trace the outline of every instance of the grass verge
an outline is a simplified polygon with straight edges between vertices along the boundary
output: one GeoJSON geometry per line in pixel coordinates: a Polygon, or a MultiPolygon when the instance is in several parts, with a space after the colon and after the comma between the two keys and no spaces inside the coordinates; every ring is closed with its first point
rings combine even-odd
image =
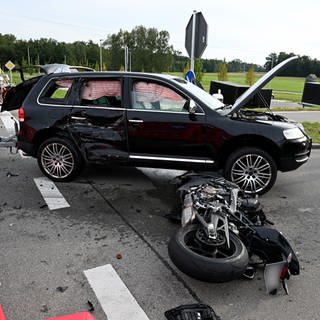
{"type": "Polygon", "coordinates": [[[307,134],[312,138],[312,142],[315,143],[320,143],[320,123],[318,122],[304,122],[302,123],[307,134]]]}

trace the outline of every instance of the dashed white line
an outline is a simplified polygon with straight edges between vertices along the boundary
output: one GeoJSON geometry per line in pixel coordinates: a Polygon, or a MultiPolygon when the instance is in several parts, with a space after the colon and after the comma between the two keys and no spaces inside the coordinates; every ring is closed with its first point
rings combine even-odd
{"type": "Polygon", "coordinates": [[[126,319],[135,320],[149,320],[149,319],[143,310],[139,305],[136,300],[130,292],[117,273],[111,265],[109,264],[83,271],[88,280],[90,285],[94,292],[103,310],[107,316],[108,320],[122,320],[126,319]]]}
{"type": "Polygon", "coordinates": [[[70,207],[69,203],[66,200],[56,186],[52,181],[45,177],[40,177],[38,178],[34,178],[34,181],[36,185],[43,197],[50,210],[55,210],[70,207]]]}

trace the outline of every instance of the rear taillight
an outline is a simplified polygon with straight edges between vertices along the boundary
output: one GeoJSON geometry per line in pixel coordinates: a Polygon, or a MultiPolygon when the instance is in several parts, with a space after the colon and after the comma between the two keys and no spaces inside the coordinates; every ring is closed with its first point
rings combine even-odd
{"type": "Polygon", "coordinates": [[[20,108],[18,114],[19,120],[20,122],[24,122],[25,118],[25,113],[23,108],[20,108]]]}

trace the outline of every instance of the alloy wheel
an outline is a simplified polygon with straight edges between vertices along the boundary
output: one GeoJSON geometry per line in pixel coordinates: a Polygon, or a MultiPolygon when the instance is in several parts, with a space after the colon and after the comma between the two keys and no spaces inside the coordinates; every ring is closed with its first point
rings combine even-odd
{"type": "Polygon", "coordinates": [[[248,193],[256,193],[264,189],[270,182],[272,178],[272,169],[270,164],[268,160],[262,156],[258,154],[246,154],[237,159],[234,163],[231,169],[231,177],[232,181],[238,185],[241,189],[248,193]]]}
{"type": "Polygon", "coordinates": [[[68,177],[72,172],[74,168],[75,162],[74,157],[70,149],[64,145],[60,143],[51,143],[46,146],[42,151],[41,156],[41,163],[43,168],[49,176],[58,179],[62,179],[68,177]]]}

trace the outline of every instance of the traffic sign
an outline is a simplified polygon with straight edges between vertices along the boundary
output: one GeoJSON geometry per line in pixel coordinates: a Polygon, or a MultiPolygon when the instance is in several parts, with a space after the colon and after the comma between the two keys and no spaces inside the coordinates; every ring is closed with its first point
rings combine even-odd
{"type": "Polygon", "coordinates": [[[200,58],[204,51],[207,46],[207,28],[208,30],[207,24],[201,12],[194,12],[190,19],[186,28],[185,43],[185,47],[191,59],[194,58],[200,58]],[[193,57],[192,56],[192,50],[193,52],[193,57]]]}
{"type": "Polygon", "coordinates": [[[195,74],[193,70],[189,70],[186,74],[184,78],[186,80],[189,82],[191,82],[196,78],[195,74]]]}
{"type": "Polygon", "coordinates": [[[11,71],[12,70],[15,68],[15,64],[9,60],[5,65],[6,68],[11,71]]]}

